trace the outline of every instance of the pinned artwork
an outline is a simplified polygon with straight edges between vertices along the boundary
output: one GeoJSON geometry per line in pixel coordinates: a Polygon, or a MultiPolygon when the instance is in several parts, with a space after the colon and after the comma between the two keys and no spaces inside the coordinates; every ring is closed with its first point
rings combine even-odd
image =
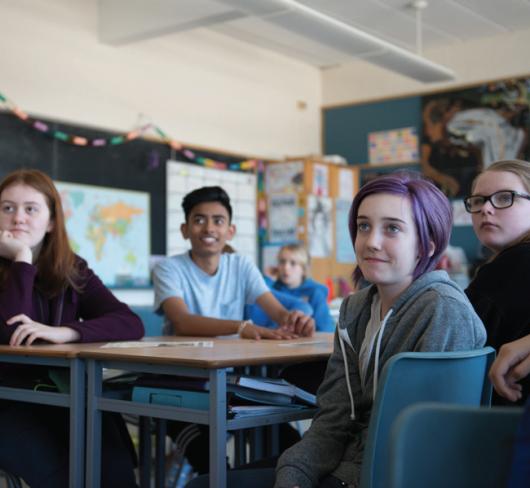
{"type": "Polygon", "coordinates": [[[348,221],[349,213],[352,202],[351,200],[337,199],[335,202],[336,216],[335,225],[336,247],[336,260],[340,263],[354,263],[356,258],[349,232],[348,221]]]}
{"type": "Polygon", "coordinates": [[[416,162],[419,158],[419,148],[417,131],[415,127],[409,127],[392,130],[373,132],[368,134],[369,158],[370,164],[383,164],[416,162]]]}
{"type": "Polygon", "coordinates": [[[268,239],[270,243],[285,242],[293,242],[297,240],[298,214],[297,194],[287,193],[285,194],[277,194],[269,196],[269,202],[268,239]]]}
{"type": "Polygon", "coordinates": [[[311,257],[326,258],[332,255],[333,249],[333,236],[332,231],[333,227],[332,204],[332,199],[328,197],[322,197],[314,195],[309,195],[307,200],[308,212],[307,218],[308,224],[308,231],[309,253],[311,257]]]}
{"type": "Polygon", "coordinates": [[[300,192],[303,188],[303,180],[304,164],[300,161],[293,162],[289,162],[266,165],[265,182],[266,190],[267,194],[277,193],[300,192]]]}
{"type": "Polygon", "coordinates": [[[317,164],[313,164],[313,188],[312,193],[319,196],[327,197],[329,194],[329,173],[327,165],[317,164]]]}
{"type": "Polygon", "coordinates": [[[339,169],[338,174],[338,198],[348,200],[352,200],[356,192],[355,184],[354,179],[354,175],[352,171],[345,169],[339,169]]]}

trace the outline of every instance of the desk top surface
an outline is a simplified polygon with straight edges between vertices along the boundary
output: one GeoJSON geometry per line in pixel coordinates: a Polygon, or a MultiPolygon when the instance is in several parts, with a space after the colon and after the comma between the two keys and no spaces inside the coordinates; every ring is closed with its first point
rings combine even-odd
{"type": "MultiPolygon", "coordinates": [[[[81,350],[86,348],[88,344],[76,344],[70,343],[68,344],[41,344],[29,346],[20,346],[0,345],[0,355],[17,356],[47,357],[64,358],[70,359],[78,357],[81,350]]],[[[90,344],[90,346],[94,346],[94,344],[90,344]]]]}
{"type": "Polygon", "coordinates": [[[198,367],[209,369],[224,367],[265,364],[302,362],[311,360],[326,359],[331,354],[333,347],[333,333],[317,333],[313,337],[282,341],[270,340],[250,340],[234,338],[178,337],[170,336],[145,338],[142,342],[153,344],[162,342],[163,345],[142,347],[139,343],[134,343],[136,347],[114,347],[110,344],[104,348],[100,345],[86,346],[80,351],[79,357],[103,360],[124,361],[198,367]],[[180,344],[196,342],[200,345],[178,345],[180,344]]]}
{"type": "Polygon", "coordinates": [[[74,344],[46,344],[30,346],[18,346],[0,345],[0,355],[41,357],[76,358],[137,362],[146,362],[160,364],[171,364],[204,368],[210,369],[224,367],[249,365],[300,362],[328,358],[333,348],[333,333],[316,333],[313,337],[279,341],[273,340],[262,340],[258,341],[234,338],[182,337],[169,336],[145,338],[141,341],[116,343],[122,347],[112,347],[112,343],[74,344]]]}

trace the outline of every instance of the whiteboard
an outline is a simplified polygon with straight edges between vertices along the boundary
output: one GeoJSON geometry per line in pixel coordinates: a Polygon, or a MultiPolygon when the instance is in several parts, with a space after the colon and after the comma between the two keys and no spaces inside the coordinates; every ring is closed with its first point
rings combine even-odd
{"type": "Polygon", "coordinates": [[[256,181],[255,174],[222,169],[207,168],[193,164],[168,160],[166,166],[166,193],[167,211],[166,224],[167,234],[166,239],[168,255],[180,254],[190,249],[189,241],[183,239],[179,228],[185,219],[181,204],[184,196],[195,189],[205,186],[221,186],[229,195],[233,211],[233,222],[236,226],[236,234],[230,243],[237,253],[249,256],[257,265],[257,254],[256,181]]]}

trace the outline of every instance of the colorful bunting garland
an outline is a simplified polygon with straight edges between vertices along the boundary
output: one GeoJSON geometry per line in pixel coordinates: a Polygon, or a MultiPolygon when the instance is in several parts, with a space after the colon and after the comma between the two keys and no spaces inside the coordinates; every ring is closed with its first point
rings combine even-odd
{"type": "Polygon", "coordinates": [[[185,147],[179,142],[169,137],[158,127],[151,123],[139,127],[123,135],[114,136],[107,138],[96,138],[92,139],[52,129],[44,122],[31,117],[0,92],[0,104],[4,104],[15,116],[38,131],[63,142],[79,146],[94,147],[100,147],[120,145],[131,141],[142,136],[150,130],[156,132],[163,140],[167,144],[174,150],[182,153],[188,159],[196,163],[206,167],[219,169],[242,170],[252,170],[256,168],[259,161],[252,159],[234,163],[227,163],[196,155],[194,151],[185,147]]]}

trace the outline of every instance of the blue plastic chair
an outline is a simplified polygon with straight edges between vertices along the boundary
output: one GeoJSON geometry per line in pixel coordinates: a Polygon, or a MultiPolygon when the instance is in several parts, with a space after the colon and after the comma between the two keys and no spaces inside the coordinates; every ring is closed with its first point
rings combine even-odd
{"type": "Polygon", "coordinates": [[[425,403],[408,407],[398,416],[391,431],[390,452],[390,479],[389,488],[490,488],[506,486],[511,464],[512,448],[520,420],[523,412],[523,408],[484,408],[454,405],[446,405],[425,403]]]}
{"type": "Polygon", "coordinates": [[[146,337],[151,336],[161,336],[163,327],[163,317],[159,315],[154,312],[152,307],[148,306],[130,306],[131,310],[139,316],[143,323],[146,337]]]}
{"type": "Polygon", "coordinates": [[[371,413],[361,471],[361,488],[388,488],[388,454],[390,430],[393,422],[406,407],[419,402],[437,402],[476,406],[489,406],[491,402],[492,387],[487,377],[487,373],[495,357],[494,348],[487,347],[470,351],[448,352],[408,352],[395,355],[384,366],[379,382],[371,413]]]}

